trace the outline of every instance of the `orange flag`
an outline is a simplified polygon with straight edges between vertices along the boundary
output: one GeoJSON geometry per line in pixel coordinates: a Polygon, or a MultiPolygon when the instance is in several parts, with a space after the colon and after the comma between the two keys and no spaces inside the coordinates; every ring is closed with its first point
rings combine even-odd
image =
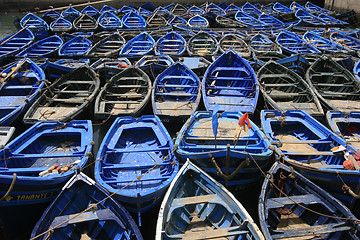
{"type": "Polygon", "coordinates": [[[248,131],[248,129],[252,128],[249,118],[247,113],[244,114],[239,118],[238,123],[239,124],[237,128],[236,127],[235,135],[233,141],[235,142],[236,139],[239,135],[241,130],[244,129],[246,131],[248,131]]]}

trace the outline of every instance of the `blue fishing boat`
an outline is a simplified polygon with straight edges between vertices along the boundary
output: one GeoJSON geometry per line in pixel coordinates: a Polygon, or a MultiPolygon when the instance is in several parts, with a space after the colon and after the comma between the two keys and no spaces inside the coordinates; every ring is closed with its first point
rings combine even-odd
{"type": "Polygon", "coordinates": [[[137,13],[141,16],[146,18],[152,15],[152,11],[150,11],[144,8],[140,7],[139,8],[137,11],[137,13]]]}
{"type": "Polygon", "coordinates": [[[183,121],[193,114],[197,109],[201,99],[200,80],[198,76],[181,62],[177,62],[161,73],[156,79],[154,83],[154,89],[152,92],[152,106],[154,114],[158,116],[163,120],[168,120],[171,118],[172,120],[183,121]]]}
{"type": "Polygon", "coordinates": [[[35,102],[31,106],[24,116],[23,121],[26,124],[33,124],[39,121],[52,121],[67,122],[77,118],[83,117],[82,115],[89,117],[89,109],[93,102],[100,88],[100,81],[98,76],[93,69],[86,65],[84,65],[64,75],[49,86],[35,102]]]}
{"type": "Polygon", "coordinates": [[[86,64],[89,65],[91,60],[87,59],[76,59],[78,60],[70,59],[62,59],[54,61],[50,61],[49,59],[46,59],[45,63],[41,64],[40,67],[44,70],[46,77],[46,79],[53,83],[56,80],[62,76],[76,69],[77,68],[86,64]]]}
{"type": "Polygon", "coordinates": [[[154,51],[156,55],[161,55],[165,54],[175,56],[180,56],[185,52],[186,48],[186,40],[179,34],[174,31],[171,31],[164,36],[158,39],[155,45],[155,47],[154,51]]]}
{"type": "Polygon", "coordinates": [[[51,31],[56,32],[61,32],[59,33],[66,32],[70,32],[68,31],[72,30],[72,23],[64,18],[62,17],[60,17],[51,22],[49,26],[51,31]]]}
{"type": "Polygon", "coordinates": [[[157,15],[162,16],[166,18],[170,16],[171,15],[169,11],[163,7],[160,6],[153,11],[153,15],[157,15]]]}
{"type": "Polygon", "coordinates": [[[247,124],[244,131],[238,123],[248,116],[238,112],[226,112],[218,113],[215,111],[211,112],[199,111],[192,115],[183,126],[175,140],[176,152],[176,156],[183,162],[191,158],[193,162],[207,173],[230,189],[238,192],[248,189],[260,180],[260,170],[268,169],[273,151],[268,148],[270,143],[265,137],[264,133],[251,121],[247,118],[247,124]],[[257,167],[254,161],[258,163],[257,167]]]}
{"type": "MultiPolygon", "coordinates": [[[[344,203],[349,206],[355,201],[354,197],[349,194],[344,192],[342,188],[345,184],[350,187],[355,194],[359,194],[360,181],[359,174],[359,170],[344,169],[348,162],[346,162],[347,151],[353,154],[357,151],[353,146],[347,145],[345,140],[338,136],[308,114],[299,110],[292,110],[281,113],[276,111],[264,110],[261,113],[262,127],[266,135],[275,146],[278,157],[306,177],[344,203]],[[337,148],[340,152],[334,152],[337,148]]],[[[355,167],[359,168],[359,166],[355,164],[355,167]]]]}
{"type": "Polygon", "coordinates": [[[258,18],[262,13],[262,11],[261,11],[256,7],[252,4],[248,2],[246,2],[242,7],[241,9],[243,13],[247,14],[255,18],[258,18]]]}
{"type": "Polygon", "coordinates": [[[164,8],[170,12],[176,5],[175,3],[170,3],[170,4],[164,7],[164,8]]]}
{"type": "Polygon", "coordinates": [[[317,17],[311,14],[305,10],[300,9],[295,12],[295,16],[302,21],[298,23],[295,25],[300,26],[301,25],[315,27],[325,27],[326,25],[326,23],[317,17]],[[304,24],[301,23],[303,22],[304,24]]]}
{"type": "Polygon", "coordinates": [[[307,11],[307,9],[303,6],[298,3],[299,2],[294,1],[290,4],[290,8],[294,11],[296,12],[296,11],[300,10],[307,11]]]}
{"type": "Polygon", "coordinates": [[[150,78],[152,82],[154,82],[157,76],[166,69],[173,64],[174,64],[174,60],[168,55],[154,55],[156,56],[150,55],[146,55],[142,57],[135,63],[136,68],[137,67],[138,67],[146,73],[150,78]]]}
{"type": "Polygon", "coordinates": [[[316,15],[323,14],[333,14],[335,13],[331,11],[320,7],[311,2],[307,1],[305,5],[305,8],[310,12],[313,14],[318,14],[316,15]]]}
{"type": "Polygon", "coordinates": [[[62,57],[72,57],[81,56],[85,54],[91,47],[92,46],[92,42],[86,38],[84,37],[74,37],[74,38],[66,42],[62,45],[58,51],[58,55],[62,57]]]}
{"type": "Polygon", "coordinates": [[[214,110],[215,106],[219,104],[219,111],[243,112],[243,113],[247,112],[251,114],[254,113],[256,107],[259,94],[259,87],[255,72],[246,60],[242,58],[233,50],[228,50],[215,60],[207,69],[204,76],[202,84],[202,91],[205,108],[209,111],[214,110]]]}
{"type": "Polygon", "coordinates": [[[161,206],[157,222],[156,233],[156,240],[177,238],[182,239],[243,239],[247,238],[257,240],[264,240],[263,235],[246,210],[236,198],[223,186],[190,161],[187,161],[176,176],[165,196],[161,206]]]}
{"type": "Polygon", "coordinates": [[[25,58],[17,62],[11,64],[1,72],[0,99],[0,125],[4,126],[12,124],[16,120],[23,114],[24,114],[29,107],[36,99],[44,86],[45,75],[42,69],[36,65],[33,61],[28,58],[25,58]]]}
{"type": "Polygon", "coordinates": [[[49,26],[43,19],[39,17],[32,13],[28,13],[22,18],[20,22],[20,26],[23,28],[27,28],[33,33],[35,38],[37,39],[41,39],[46,37],[48,36],[49,26]]]}
{"type": "Polygon", "coordinates": [[[351,51],[356,51],[356,52],[360,51],[360,40],[338,32],[333,32],[332,34],[331,32],[330,39],[333,41],[337,42],[347,48],[351,51]]]}
{"type": "Polygon", "coordinates": [[[273,9],[279,13],[282,14],[289,14],[294,12],[294,10],[278,2],[275,2],[273,6],[273,9]]]}
{"type": "Polygon", "coordinates": [[[116,58],[119,53],[119,52],[124,45],[125,44],[125,40],[118,32],[114,32],[114,33],[104,38],[92,46],[89,50],[85,55],[89,57],[112,57],[116,58]]]}
{"type": "Polygon", "coordinates": [[[228,8],[225,8],[225,10],[226,14],[230,14],[235,13],[238,11],[241,11],[242,10],[241,7],[238,6],[233,3],[231,3],[231,4],[226,7],[228,8]]]}
{"type": "Polygon", "coordinates": [[[96,119],[101,120],[112,120],[119,116],[141,116],[150,99],[152,86],[151,81],[148,75],[138,67],[127,67],[126,69],[113,76],[104,86],[96,98],[94,115],[96,119]]]}
{"type": "Polygon", "coordinates": [[[129,29],[145,28],[146,26],[146,22],[145,20],[142,16],[137,13],[133,11],[130,11],[123,16],[122,21],[124,26],[129,29]]]}
{"type": "Polygon", "coordinates": [[[119,55],[124,55],[128,57],[141,57],[141,56],[149,54],[153,49],[155,45],[155,41],[147,32],[143,32],[133,38],[127,42],[121,50],[119,55]]]}
{"type": "Polygon", "coordinates": [[[352,71],[355,76],[358,80],[359,82],[360,80],[360,60],[358,60],[354,66],[352,71]]]}
{"type": "Polygon", "coordinates": [[[280,162],[276,162],[269,171],[264,181],[259,199],[259,222],[266,239],[306,239],[319,238],[328,240],[333,239],[339,240],[344,239],[360,239],[360,226],[356,217],[340,201],[293,169],[280,162]]]}
{"type": "Polygon", "coordinates": [[[274,52],[278,53],[282,53],[282,51],[281,47],[280,47],[272,41],[266,36],[262,34],[256,34],[250,39],[249,44],[249,45],[253,52],[257,53],[274,52]]]}
{"type": "Polygon", "coordinates": [[[360,90],[359,82],[352,73],[347,70],[332,59],[329,56],[323,55],[316,60],[309,68],[306,73],[306,79],[310,87],[317,90],[318,97],[324,106],[328,109],[336,110],[345,112],[360,111],[360,106],[359,104],[360,98],[359,94],[360,90]]]}
{"type": "Polygon", "coordinates": [[[345,139],[347,144],[350,144],[355,148],[359,150],[360,148],[360,112],[354,112],[346,113],[338,111],[328,111],[326,115],[326,119],[328,124],[329,125],[331,130],[339,136],[344,138],[345,139]]]}
{"type": "Polygon", "coordinates": [[[25,48],[29,46],[34,40],[34,36],[32,32],[28,29],[27,28],[23,28],[17,32],[4,38],[0,41],[0,60],[8,57],[13,56],[21,51],[25,48]]]}
{"type": "Polygon", "coordinates": [[[46,210],[32,231],[31,238],[38,239],[45,239],[49,238],[56,239],[80,239],[86,237],[90,239],[118,239],[120,235],[125,240],[135,239],[138,240],[143,240],[140,231],[131,216],[125,208],[110,197],[108,193],[103,189],[94,181],[83,173],[78,173],[69,180],[60,193],[52,203],[46,210]],[[71,204],[68,203],[71,198],[71,204]]]}
{"type": "Polygon", "coordinates": [[[258,70],[257,75],[260,86],[260,90],[267,104],[272,107],[272,108],[281,112],[288,110],[294,110],[298,109],[306,112],[315,117],[323,117],[324,113],[323,109],[314,89],[310,88],[306,81],[296,73],[288,69],[284,66],[274,61],[270,60],[258,70]]]}
{"type": "Polygon", "coordinates": [[[105,4],[104,4],[100,11],[99,10],[100,14],[103,14],[105,12],[113,12],[115,14],[119,13],[118,12],[118,10],[112,7],[105,4]]]}
{"type": "Polygon", "coordinates": [[[2,196],[7,195],[0,203],[0,209],[15,206],[29,206],[42,203],[49,203],[57,196],[61,189],[74,173],[74,169],[78,167],[83,168],[87,163],[92,150],[92,125],[90,120],[80,120],[67,123],[53,122],[40,122],[32,126],[8,144],[6,149],[1,149],[0,178],[1,185],[0,192],[2,196]],[[16,180],[11,191],[8,191],[10,184],[16,180]]]}
{"type": "Polygon", "coordinates": [[[202,55],[200,56],[207,55],[215,55],[219,49],[218,42],[215,37],[211,36],[208,32],[200,31],[200,32],[193,36],[188,40],[187,49],[188,52],[190,56],[197,55],[202,55]]]}
{"type": "Polygon", "coordinates": [[[248,44],[244,41],[240,35],[236,34],[226,34],[220,39],[219,44],[220,50],[222,53],[227,51],[228,50],[233,50],[240,56],[247,59],[250,59],[252,53],[250,48],[248,44]]]}
{"type": "Polygon", "coordinates": [[[281,21],[277,18],[273,16],[266,14],[261,14],[260,16],[259,14],[258,20],[262,22],[263,22],[269,26],[276,27],[285,27],[286,25],[285,23],[281,21]]]}
{"type": "Polygon", "coordinates": [[[34,43],[16,55],[16,57],[21,57],[21,58],[25,57],[32,58],[44,58],[53,56],[58,50],[63,43],[63,41],[59,36],[55,35],[53,35],[38,41],[34,43]]]}
{"type": "Polygon", "coordinates": [[[152,12],[157,8],[152,4],[149,2],[145,2],[147,3],[142,4],[140,7],[148,10],[152,12]]]}
{"type": "Polygon", "coordinates": [[[201,8],[194,5],[195,6],[190,7],[188,10],[188,12],[194,15],[201,15],[205,13],[205,12],[206,11],[201,8]]]}
{"type": "Polygon", "coordinates": [[[123,5],[120,10],[121,13],[124,14],[128,13],[128,12],[132,11],[136,12],[137,10],[134,8],[130,6],[124,5],[123,5]]]}
{"type": "Polygon", "coordinates": [[[167,20],[169,26],[170,25],[185,26],[187,26],[187,21],[183,18],[179,16],[172,16],[167,20]]]}
{"type": "Polygon", "coordinates": [[[73,22],[76,18],[80,16],[82,14],[79,11],[74,8],[70,6],[69,7],[61,12],[61,17],[62,17],[71,22],[73,22]]]}
{"type": "Polygon", "coordinates": [[[95,18],[99,16],[99,14],[100,14],[98,10],[91,5],[89,5],[85,6],[81,11],[81,14],[87,14],[87,15],[95,18]]]}
{"type": "Polygon", "coordinates": [[[324,52],[336,53],[341,52],[346,53],[349,51],[346,49],[341,45],[319,35],[311,31],[307,31],[303,36],[303,39],[313,45],[320,50],[324,52]]]}
{"type": "Polygon", "coordinates": [[[318,15],[318,18],[325,22],[327,26],[335,26],[342,27],[350,24],[344,21],[342,21],[331,16],[327,15],[323,13],[322,13],[318,15]]]}
{"type": "Polygon", "coordinates": [[[291,55],[292,54],[296,54],[298,53],[303,54],[318,53],[322,53],[319,50],[310,44],[309,44],[298,35],[294,33],[284,30],[280,32],[276,38],[276,42],[282,47],[284,53],[291,55]]]}
{"type": "Polygon", "coordinates": [[[103,140],[99,149],[95,166],[95,180],[105,189],[112,193],[114,199],[123,203],[131,211],[140,213],[150,209],[159,202],[178,171],[179,165],[173,153],[173,142],[168,132],[157,116],[143,116],[140,118],[124,117],[120,117],[116,119],[108,131],[103,140]]]}
{"type": "Polygon", "coordinates": [[[42,19],[43,19],[49,24],[61,16],[60,13],[52,9],[46,12],[42,15],[42,19]]]}
{"type": "Polygon", "coordinates": [[[101,14],[97,20],[99,24],[99,25],[102,29],[110,31],[112,30],[116,30],[122,28],[123,24],[120,18],[113,13],[111,12],[103,12],[105,13],[101,14]]]}
{"type": "Polygon", "coordinates": [[[243,11],[238,11],[235,15],[235,20],[236,20],[244,24],[249,27],[263,27],[267,26],[267,24],[259,20],[258,19],[251,16],[242,12],[243,11]]]}
{"type": "Polygon", "coordinates": [[[205,5],[205,12],[211,12],[215,14],[216,15],[224,15],[227,13],[222,8],[213,3],[208,4],[207,2],[205,5]]]}
{"type": "Polygon", "coordinates": [[[187,21],[189,22],[187,22],[190,27],[205,28],[209,27],[209,23],[207,19],[206,18],[199,15],[196,15],[192,17],[187,21]]]}
{"type": "Polygon", "coordinates": [[[300,54],[295,54],[295,55],[277,60],[277,62],[283,65],[289,69],[293,71],[302,77],[304,77],[306,72],[310,65],[309,61],[302,55],[300,54]]]}

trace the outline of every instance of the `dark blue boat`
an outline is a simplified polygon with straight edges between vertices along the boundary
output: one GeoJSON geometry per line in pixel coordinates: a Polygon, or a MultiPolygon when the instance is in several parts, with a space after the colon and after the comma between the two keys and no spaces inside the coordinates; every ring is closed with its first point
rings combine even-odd
{"type": "Polygon", "coordinates": [[[231,3],[225,10],[226,14],[237,13],[235,12],[240,11],[242,10],[241,7],[238,6],[233,3],[231,3]]]}
{"type": "Polygon", "coordinates": [[[319,35],[311,31],[307,31],[303,36],[303,39],[307,41],[308,43],[313,45],[323,52],[328,52],[332,53],[345,52],[343,53],[349,52],[343,46],[319,35]]]}
{"type": "Polygon", "coordinates": [[[1,72],[2,78],[0,88],[0,125],[4,126],[9,125],[15,121],[20,116],[25,113],[30,106],[38,97],[44,85],[45,76],[44,71],[31,60],[27,58],[21,60],[12,64],[1,72]]]}
{"type": "Polygon", "coordinates": [[[332,34],[331,32],[330,39],[333,41],[337,42],[345,47],[351,51],[356,51],[356,52],[360,51],[360,40],[338,32],[333,32],[332,34]]]}
{"type": "Polygon", "coordinates": [[[85,54],[91,47],[92,46],[92,42],[86,38],[84,37],[74,37],[74,38],[66,42],[62,45],[58,51],[58,55],[62,57],[72,57],[81,56],[85,54]]]}
{"type": "Polygon", "coordinates": [[[326,115],[327,122],[331,130],[339,136],[344,138],[345,139],[347,144],[350,144],[355,148],[359,150],[360,148],[360,112],[354,112],[346,113],[338,111],[328,111],[326,115]]]}
{"type": "Polygon", "coordinates": [[[236,20],[244,24],[249,27],[263,27],[267,26],[267,24],[259,20],[258,19],[251,16],[242,12],[243,11],[238,11],[235,15],[235,20],[236,20]]]}
{"type": "Polygon", "coordinates": [[[44,58],[53,56],[57,51],[63,43],[63,41],[59,36],[55,35],[53,35],[38,41],[35,43],[26,48],[15,56],[17,57],[21,57],[21,58],[25,57],[32,58],[44,58]]]}
{"type": "Polygon", "coordinates": [[[209,27],[209,23],[207,19],[206,18],[199,15],[196,15],[194,16],[188,20],[188,25],[191,27],[201,28],[205,28],[209,27]]]}
{"type": "Polygon", "coordinates": [[[112,7],[105,4],[104,4],[100,11],[99,10],[100,14],[103,14],[105,12],[113,12],[115,14],[119,13],[118,12],[118,10],[112,7]]]}
{"type": "Polygon", "coordinates": [[[226,14],[224,10],[225,9],[223,9],[215,4],[213,3],[209,3],[211,4],[206,3],[205,6],[205,12],[211,12],[217,15],[224,15],[226,14]]]}
{"type": "Polygon", "coordinates": [[[64,18],[62,17],[60,17],[51,22],[49,26],[51,31],[56,32],[67,32],[71,30],[72,30],[72,23],[64,18]]]}
{"type": "Polygon", "coordinates": [[[173,143],[169,134],[157,116],[142,116],[141,118],[123,117],[117,118],[112,125],[105,136],[99,149],[95,166],[95,179],[102,187],[112,193],[114,198],[123,203],[131,211],[140,213],[150,209],[159,202],[178,171],[179,165],[173,153],[173,143]]]}
{"type": "Polygon", "coordinates": [[[34,40],[34,36],[32,32],[28,29],[27,28],[23,28],[17,32],[4,38],[0,41],[0,59],[3,59],[8,57],[13,56],[31,44],[34,40]]]}
{"type": "Polygon", "coordinates": [[[242,9],[241,7],[243,13],[247,14],[255,18],[258,18],[262,13],[259,9],[252,4],[248,2],[246,2],[242,7],[242,9]]]}
{"type": "Polygon", "coordinates": [[[246,60],[242,58],[233,50],[228,50],[215,60],[207,69],[202,82],[202,91],[204,104],[207,110],[210,111],[214,110],[215,106],[219,104],[219,111],[243,112],[243,113],[247,112],[251,114],[254,113],[259,95],[259,87],[255,72],[246,60]]]}
{"type": "Polygon", "coordinates": [[[179,34],[174,31],[172,31],[157,40],[154,51],[156,55],[161,55],[165,54],[173,56],[180,56],[185,52],[186,48],[186,40],[179,34]]]}
{"type": "Polygon", "coordinates": [[[80,239],[86,237],[90,239],[106,239],[143,240],[140,231],[131,216],[125,208],[114,200],[109,195],[104,189],[83,173],[79,173],[72,177],[63,188],[61,192],[44,213],[32,231],[31,238],[44,240],[49,238],[54,239],[80,239]],[[68,203],[70,198],[72,204],[68,203]]]}
{"type": "Polygon", "coordinates": [[[76,18],[80,16],[82,14],[79,11],[74,8],[70,6],[70,7],[66,9],[61,12],[61,17],[62,17],[71,22],[73,22],[76,18]]]}
{"type": "Polygon", "coordinates": [[[324,22],[325,22],[327,26],[335,26],[342,27],[350,24],[348,23],[340,20],[330,16],[323,13],[322,13],[318,15],[318,18],[324,22]]]}
{"type": "Polygon", "coordinates": [[[289,14],[294,12],[294,10],[290,8],[289,8],[282,4],[278,2],[275,2],[274,6],[273,4],[273,9],[281,14],[289,14]]]}
{"type": "Polygon", "coordinates": [[[354,66],[353,71],[352,71],[357,79],[358,79],[359,82],[360,80],[360,60],[358,60],[354,66]]]}
{"type": "Polygon", "coordinates": [[[60,13],[52,9],[46,12],[42,15],[42,19],[43,19],[49,24],[61,16],[60,13]]]}
{"type": "Polygon", "coordinates": [[[23,17],[20,22],[20,26],[23,28],[28,28],[33,33],[35,38],[37,39],[41,39],[46,37],[48,36],[49,26],[43,19],[39,17],[32,13],[29,13],[23,17]]]}
{"type": "Polygon", "coordinates": [[[206,11],[201,8],[194,5],[195,6],[190,7],[188,10],[188,12],[194,15],[201,15],[205,13],[205,12],[206,11]]]}
{"type": "Polygon", "coordinates": [[[236,198],[225,187],[188,160],[181,169],[170,186],[165,196],[158,216],[155,240],[170,239],[252,239],[260,240],[264,239],[263,235],[246,210],[236,198]],[[189,215],[189,208],[191,212],[189,215]]]}
{"type": "Polygon", "coordinates": [[[90,120],[80,120],[67,123],[53,122],[40,122],[31,127],[24,132],[8,144],[6,149],[1,150],[0,177],[0,181],[1,185],[0,192],[3,197],[7,191],[13,180],[17,182],[6,196],[6,200],[0,201],[0,208],[4,208],[12,206],[22,206],[27,205],[30,207],[34,204],[47,203],[53,200],[67,181],[69,180],[74,173],[73,169],[85,167],[92,150],[92,125],[90,120]]]}
{"type": "Polygon", "coordinates": [[[178,135],[175,141],[176,151],[176,156],[184,162],[188,159],[192,159],[194,163],[221,183],[235,191],[245,190],[257,182],[261,178],[259,166],[263,170],[269,167],[270,161],[273,151],[268,149],[270,142],[266,139],[264,134],[254,123],[247,119],[249,128],[243,129],[239,128],[239,119],[244,115],[239,112],[224,112],[220,113],[199,111],[192,115],[183,126],[178,135]],[[216,137],[213,133],[216,126],[217,132],[216,137]],[[258,163],[258,168],[254,161],[254,160],[258,163]]]}
{"type": "Polygon", "coordinates": [[[161,73],[156,79],[154,83],[154,89],[152,92],[152,107],[155,115],[159,116],[162,120],[164,119],[168,120],[170,119],[178,121],[183,121],[193,114],[197,109],[201,99],[200,80],[198,76],[181,62],[177,62],[161,73]]]}
{"type": "Polygon", "coordinates": [[[280,32],[276,38],[276,42],[282,47],[284,53],[286,53],[290,55],[299,53],[303,54],[318,53],[322,53],[319,50],[310,44],[309,44],[298,35],[294,33],[284,30],[280,32]]]}
{"type": "Polygon", "coordinates": [[[251,48],[253,52],[260,53],[271,52],[282,53],[282,49],[276,44],[272,41],[266,36],[262,34],[255,34],[250,40],[249,45],[251,48]]]}
{"type": "Polygon", "coordinates": [[[130,11],[124,15],[122,19],[123,25],[127,28],[131,29],[144,28],[146,27],[146,22],[144,18],[136,12],[130,11]]]}
{"type": "Polygon", "coordinates": [[[266,239],[307,239],[318,238],[330,240],[355,239],[360,239],[360,226],[356,217],[338,200],[296,171],[280,162],[276,162],[269,171],[264,181],[259,199],[259,222],[266,239]]]}
{"type": "Polygon", "coordinates": [[[217,52],[219,48],[218,42],[215,37],[211,36],[208,32],[202,31],[200,31],[200,32],[193,36],[188,40],[187,49],[188,52],[190,56],[197,55],[203,56],[206,55],[215,55],[217,52]]]}
{"type": "Polygon", "coordinates": [[[87,15],[95,18],[99,16],[99,14],[100,14],[98,10],[91,5],[88,5],[86,6],[82,9],[81,14],[87,14],[87,15]]]}
{"type": "Polygon", "coordinates": [[[137,12],[139,15],[146,18],[152,15],[152,11],[150,11],[144,8],[140,7],[137,12]]]}
{"type": "Polygon", "coordinates": [[[116,30],[122,28],[123,24],[121,20],[118,16],[111,12],[103,12],[105,13],[101,14],[97,20],[99,24],[100,27],[105,30],[116,30]]]}
{"type": "Polygon", "coordinates": [[[90,65],[90,60],[88,59],[80,59],[76,60],[72,59],[62,59],[54,61],[54,62],[47,59],[45,63],[41,64],[40,66],[44,71],[46,75],[46,79],[50,81],[51,82],[53,82],[62,76],[76,69],[77,68],[86,64],[90,65]]]}
{"type": "Polygon", "coordinates": [[[171,15],[169,11],[163,7],[160,6],[153,11],[153,15],[158,15],[166,18],[170,16],[171,15]]]}
{"type": "Polygon", "coordinates": [[[307,1],[305,5],[305,8],[310,12],[313,14],[318,14],[316,15],[323,14],[331,14],[335,13],[331,11],[320,7],[311,2],[307,1]]]}
{"type": "Polygon", "coordinates": [[[348,186],[357,194],[359,194],[360,185],[359,170],[346,170],[343,165],[345,158],[344,153],[348,151],[354,153],[357,151],[353,146],[347,145],[345,140],[338,136],[308,114],[302,111],[298,110],[287,111],[283,113],[275,111],[263,110],[261,114],[262,127],[267,137],[276,145],[275,147],[278,157],[294,168],[303,175],[344,203],[349,207],[354,201],[354,197],[344,192],[342,188],[345,183],[348,186]],[[338,147],[346,150],[336,153],[331,149],[338,147]]]}
{"type": "Polygon", "coordinates": [[[179,16],[174,16],[170,17],[167,21],[168,21],[168,25],[186,26],[187,26],[187,21],[183,18],[179,16]]]}
{"type": "Polygon", "coordinates": [[[119,52],[124,45],[125,43],[125,39],[117,32],[115,32],[110,35],[104,38],[92,46],[89,50],[85,55],[89,57],[112,57],[114,58],[118,56],[119,52]]]}
{"type": "Polygon", "coordinates": [[[155,55],[157,56],[150,55],[146,55],[141,58],[135,63],[135,66],[140,68],[142,70],[149,76],[152,81],[153,82],[154,82],[157,76],[166,69],[173,64],[174,64],[174,60],[168,55],[155,55]]]}
{"type": "Polygon", "coordinates": [[[130,40],[128,41],[120,51],[120,55],[123,55],[127,57],[141,57],[141,56],[149,54],[153,49],[155,45],[155,40],[147,32],[143,32],[141,33],[130,40]]]}
{"type": "Polygon", "coordinates": [[[302,55],[301,54],[297,54],[289,57],[278,60],[276,61],[279,63],[283,65],[289,69],[295,72],[302,77],[304,77],[306,72],[310,65],[309,61],[302,55]]]}
{"type": "MultiPolygon", "coordinates": [[[[325,27],[326,25],[326,23],[317,17],[311,14],[305,10],[300,9],[296,11],[295,16],[300,19],[300,20],[305,23],[303,25],[307,26],[318,27],[325,27]]],[[[302,23],[300,22],[296,25],[302,25],[302,23]]]]}
{"type": "Polygon", "coordinates": [[[137,11],[134,7],[128,6],[127,5],[123,5],[120,10],[119,12],[121,12],[121,14],[125,14],[131,11],[137,11]]]}
{"type": "Polygon", "coordinates": [[[285,23],[281,21],[277,18],[273,16],[266,14],[261,14],[258,18],[259,21],[263,22],[268,25],[274,27],[285,27],[286,25],[285,23]]]}

